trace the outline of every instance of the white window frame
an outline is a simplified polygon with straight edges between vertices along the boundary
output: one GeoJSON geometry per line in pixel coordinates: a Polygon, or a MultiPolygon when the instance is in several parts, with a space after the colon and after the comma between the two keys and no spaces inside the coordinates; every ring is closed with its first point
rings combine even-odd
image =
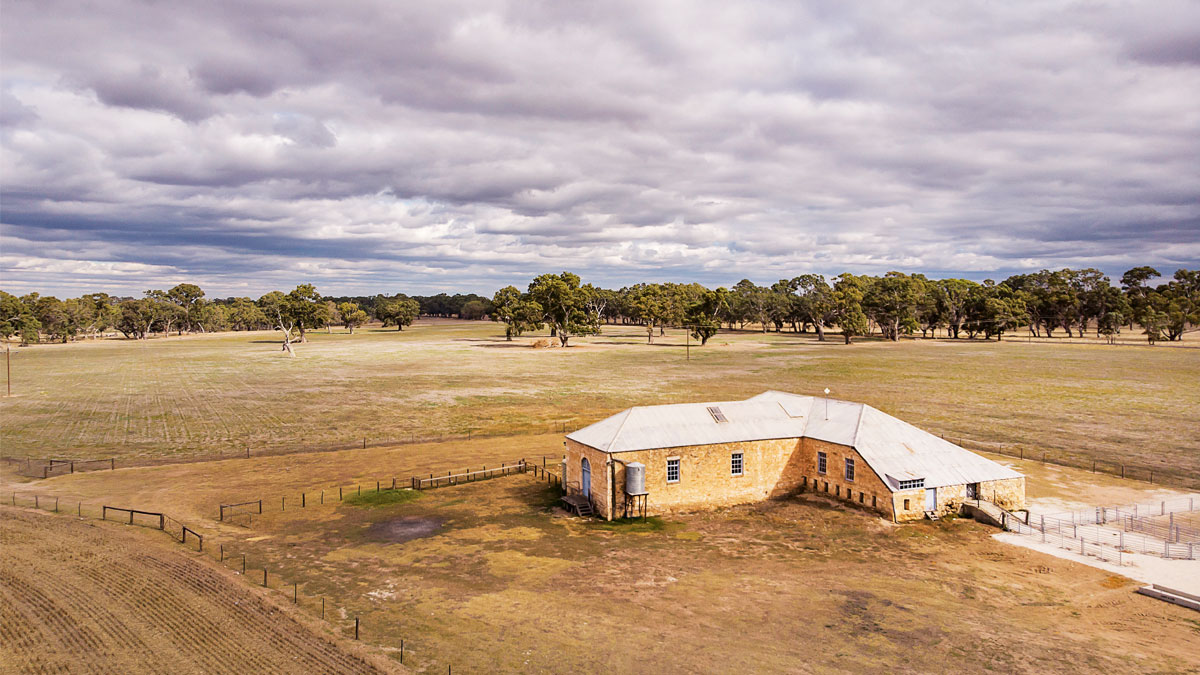
{"type": "Polygon", "coordinates": [[[852,458],[845,458],[844,463],[845,464],[844,469],[845,480],[848,482],[853,482],[855,474],[855,460],[852,458]]]}
{"type": "Polygon", "coordinates": [[[827,457],[826,452],[818,451],[817,456],[817,471],[819,475],[827,475],[827,457]]]}
{"type": "Polygon", "coordinates": [[[681,482],[681,457],[668,457],[666,460],[666,482],[669,484],[677,484],[681,482]],[[674,462],[676,475],[674,480],[671,479],[671,470],[672,462],[674,462]]]}
{"type": "Polygon", "coordinates": [[[731,453],[731,476],[740,476],[744,475],[745,469],[745,460],[743,452],[731,453]]]}

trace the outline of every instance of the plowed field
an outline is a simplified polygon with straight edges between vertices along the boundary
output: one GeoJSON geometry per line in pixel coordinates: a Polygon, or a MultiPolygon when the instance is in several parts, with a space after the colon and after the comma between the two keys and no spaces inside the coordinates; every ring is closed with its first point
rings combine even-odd
{"type": "Polygon", "coordinates": [[[396,671],[387,660],[323,631],[213,566],[170,548],[175,544],[153,541],[162,534],[2,507],[0,511],[0,672],[71,673],[371,673],[396,671]]]}

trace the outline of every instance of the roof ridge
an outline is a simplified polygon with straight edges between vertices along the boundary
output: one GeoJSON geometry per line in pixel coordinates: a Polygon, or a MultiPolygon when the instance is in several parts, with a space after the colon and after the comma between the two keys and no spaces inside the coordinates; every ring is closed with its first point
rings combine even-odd
{"type": "Polygon", "coordinates": [[[852,443],[852,448],[857,445],[862,425],[865,410],[871,406],[864,403],[860,403],[859,415],[855,425],[854,436],[852,443]]]}
{"type": "Polygon", "coordinates": [[[623,428],[634,410],[641,406],[632,406],[625,410],[625,416],[614,432],[607,445],[604,452],[612,452],[612,447],[623,428]]]}

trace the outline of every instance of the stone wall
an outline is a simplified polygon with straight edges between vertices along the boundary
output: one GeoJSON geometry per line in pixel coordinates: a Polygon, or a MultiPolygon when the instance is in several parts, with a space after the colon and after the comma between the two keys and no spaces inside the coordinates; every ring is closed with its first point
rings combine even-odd
{"type": "Polygon", "coordinates": [[[876,511],[890,518],[894,517],[894,507],[890,490],[855,449],[848,446],[803,437],[798,454],[805,485],[811,490],[876,511]],[[846,459],[854,460],[854,480],[848,480],[845,473],[846,459]],[[818,456],[819,452],[825,452],[827,461],[825,474],[819,473],[818,456]]]}
{"type": "Polygon", "coordinates": [[[892,500],[894,522],[901,522],[915,520],[924,518],[924,507],[926,496],[924,487],[894,492],[892,500]]]}
{"type": "Polygon", "coordinates": [[[1026,508],[1025,487],[1025,477],[1021,477],[979,483],[979,497],[991,501],[1003,508],[1010,511],[1022,510],[1026,508]]]}
{"type": "MultiPolygon", "coordinates": [[[[566,439],[566,474],[564,478],[564,487],[569,493],[576,494],[582,489],[582,459],[587,458],[590,464],[591,478],[590,496],[595,512],[606,519],[611,519],[611,497],[610,468],[608,464],[608,454],[569,439],[566,439]]],[[[616,505],[619,508],[623,502],[623,497],[619,494],[616,505]]]]}
{"type": "MultiPolygon", "coordinates": [[[[606,519],[623,517],[625,464],[638,461],[646,466],[647,510],[651,515],[756,502],[806,489],[870,509],[898,522],[925,518],[925,488],[893,492],[852,447],[808,438],[790,438],[717,444],[616,453],[612,465],[608,454],[568,439],[566,445],[567,466],[563,482],[569,490],[580,490],[583,457],[588,459],[591,469],[591,499],[597,515],[606,519]],[[667,459],[680,459],[680,482],[667,483],[667,459]],[[743,475],[731,475],[731,457],[736,451],[743,454],[743,475]],[[853,480],[846,479],[845,459],[854,459],[855,470],[853,480]],[[818,472],[818,452],[826,453],[826,473],[818,472]]],[[[1024,477],[980,483],[979,495],[1009,510],[1023,509],[1025,504],[1024,477]]],[[[957,511],[966,499],[966,485],[937,487],[936,512],[941,515],[957,511]]]]}

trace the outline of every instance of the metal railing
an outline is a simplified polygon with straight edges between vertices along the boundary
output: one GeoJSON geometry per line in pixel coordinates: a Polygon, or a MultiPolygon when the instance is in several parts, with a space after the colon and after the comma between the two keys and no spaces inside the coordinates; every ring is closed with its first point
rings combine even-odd
{"type": "Polygon", "coordinates": [[[1032,515],[1025,525],[1014,530],[1026,534],[1025,528],[1041,535],[1043,541],[1075,542],[1065,548],[1080,547],[1083,552],[1088,546],[1099,547],[1099,556],[1107,560],[1112,554],[1108,551],[1141,553],[1171,559],[1196,560],[1200,547],[1200,530],[1175,523],[1174,514],[1194,511],[1200,508],[1200,499],[1190,495],[1152,504],[1137,504],[1115,507],[1104,506],[1049,515],[1032,515]],[[1168,523],[1154,522],[1153,517],[1169,517],[1168,523]]]}

